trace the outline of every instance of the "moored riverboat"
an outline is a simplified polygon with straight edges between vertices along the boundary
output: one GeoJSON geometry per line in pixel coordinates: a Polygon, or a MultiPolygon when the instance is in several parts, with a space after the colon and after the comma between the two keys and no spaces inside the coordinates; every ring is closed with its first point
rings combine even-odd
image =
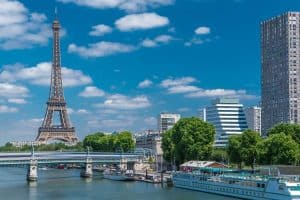
{"type": "Polygon", "coordinates": [[[236,170],[229,169],[211,168],[201,168],[191,172],[187,172],[179,171],[172,174],[174,187],[176,187],[210,193],[240,198],[244,199],[263,200],[300,200],[300,182],[286,178],[247,173],[243,173],[236,170]]]}
{"type": "Polygon", "coordinates": [[[105,179],[120,181],[134,181],[135,179],[134,174],[132,170],[128,170],[124,171],[115,169],[108,169],[104,171],[103,175],[105,179]]]}

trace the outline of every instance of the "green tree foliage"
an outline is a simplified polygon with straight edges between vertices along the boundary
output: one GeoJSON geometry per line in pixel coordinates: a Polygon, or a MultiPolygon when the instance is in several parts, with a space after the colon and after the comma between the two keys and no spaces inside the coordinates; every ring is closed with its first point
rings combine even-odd
{"type": "Polygon", "coordinates": [[[231,163],[236,163],[241,167],[243,163],[254,168],[253,163],[264,164],[296,164],[299,158],[299,144],[296,142],[298,137],[296,133],[297,133],[297,126],[284,124],[279,124],[270,130],[270,134],[268,138],[262,139],[256,132],[249,130],[244,131],[242,135],[230,137],[229,142],[227,148],[227,152],[231,163]]]}
{"type": "Polygon", "coordinates": [[[251,130],[245,130],[241,136],[241,145],[240,147],[241,157],[245,164],[252,167],[253,170],[254,166],[254,163],[257,162],[259,155],[260,151],[259,148],[258,148],[261,141],[262,140],[259,134],[259,133],[256,132],[251,130]]]}
{"type": "Polygon", "coordinates": [[[291,135],[287,135],[283,133],[279,133],[277,134],[273,134],[263,141],[263,143],[261,146],[262,150],[261,155],[261,159],[260,159],[263,164],[295,164],[297,160],[299,153],[299,145],[293,139],[291,135]]]}
{"type": "Polygon", "coordinates": [[[206,159],[210,157],[212,152],[212,146],[213,144],[215,131],[213,125],[203,121],[195,117],[189,118],[183,118],[178,121],[171,130],[170,130],[163,135],[163,142],[162,147],[164,152],[164,156],[167,160],[171,160],[175,158],[175,161],[177,165],[185,162],[189,160],[202,160],[206,159]],[[171,142],[168,144],[166,143],[171,142]]]}
{"type": "Polygon", "coordinates": [[[126,131],[116,134],[106,135],[102,133],[97,133],[89,135],[84,138],[83,144],[84,148],[91,147],[91,150],[95,151],[106,152],[113,152],[117,151],[122,152],[127,152],[132,150],[135,148],[135,144],[131,133],[127,131],[126,131]]]}
{"type": "MultiPolygon", "coordinates": [[[[89,135],[84,138],[83,142],[80,142],[73,146],[69,146],[63,143],[58,143],[44,144],[35,146],[35,151],[86,151],[87,147],[89,147],[91,151],[112,152],[116,151],[121,152],[127,152],[132,150],[136,147],[131,133],[125,130],[124,132],[112,134],[113,135],[106,135],[103,133],[99,132],[89,135]]],[[[32,147],[30,145],[26,145],[22,147],[16,147],[11,144],[12,143],[8,143],[4,146],[0,147],[0,152],[30,152],[32,147]]]]}
{"type": "Polygon", "coordinates": [[[85,137],[83,141],[83,146],[86,147],[88,146],[92,148],[93,149],[97,149],[98,147],[98,142],[100,139],[101,138],[106,135],[103,134],[105,133],[98,132],[97,133],[91,134],[85,137]]]}
{"type": "Polygon", "coordinates": [[[242,155],[240,150],[241,148],[241,136],[231,136],[229,139],[227,148],[227,152],[229,160],[230,163],[234,163],[238,164],[239,168],[243,167],[242,166],[242,155]]]}
{"type": "Polygon", "coordinates": [[[172,136],[172,129],[167,131],[163,134],[162,141],[162,142],[161,146],[163,150],[163,156],[164,160],[169,161],[167,162],[172,162],[174,157],[174,144],[173,144],[171,136],[172,136]]]}
{"type": "Polygon", "coordinates": [[[119,148],[120,149],[125,152],[127,152],[133,150],[135,146],[134,140],[132,138],[132,134],[130,132],[126,131],[122,132],[116,135],[114,143],[115,149],[119,148]]]}
{"type": "Polygon", "coordinates": [[[271,136],[275,134],[284,133],[286,135],[290,135],[299,145],[300,143],[300,125],[296,124],[293,124],[281,123],[274,126],[274,127],[269,130],[268,135],[271,136]]]}
{"type": "Polygon", "coordinates": [[[245,130],[242,135],[234,136],[230,137],[229,142],[227,147],[227,151],[229,158],[230,162],[238,164],[239,168],[241,168],[243,163],[254,168],[254,164],[258,161],[260,152],[260,144],[262,140],[258,133],[254,131],[250,130],[245,130]]]}
{"type": "MultiPolygon", "coordinates": [[[[35,151],[85,151],[81,142],[80,142],[75,145],[71,146],[69,146],[63,143],[57,143],[45,144],[39,145],[34,147],[35,151]]],[[[0,147],[0,152],[30,152],[32,149],[31,145],[25,145],[21,147],[17,147],[12,145],[11,143],[8,143],[4,146],[0,147]]]]}
{"type": "Polygon", "coordinates": [[[228,159],[227,151],[224,149],[220,148],[217,148],[213,149],[213,150],[210,160],[216,161],[219,162],[227,163],[228,159]]]}

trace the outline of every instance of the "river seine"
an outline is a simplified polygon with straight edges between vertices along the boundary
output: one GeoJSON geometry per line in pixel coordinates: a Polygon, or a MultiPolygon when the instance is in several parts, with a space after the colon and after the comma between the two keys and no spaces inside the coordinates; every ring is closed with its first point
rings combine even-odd
{"type": "Polygon", "coordinates": [[[57,169],[39,170],[38,182],[28,184],[26,180],[26,168],[0,168],[0,199],[11,200],[75,200],[95,199],[104,200],[184,200],[233,200],[233,198],[226,197],[176,188],[163,188],[159,185],[154,185],[149,183],[137,182],[120,182],[107,180],[102,178],[101,174],[95,173],[93,179],[83,179],[79,177],[80,171],[78,170],[63,170],[57,169]]]}

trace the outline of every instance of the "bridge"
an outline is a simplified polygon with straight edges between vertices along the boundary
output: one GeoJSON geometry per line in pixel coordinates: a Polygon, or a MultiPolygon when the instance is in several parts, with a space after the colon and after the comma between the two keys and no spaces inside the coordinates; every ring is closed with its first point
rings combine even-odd
{"type": "Polygon", "coordinates": [[[109,153],[95,152],[91,153],[88,151],[87,153],[83,152],[36,152],[35,153],[33,149],[32,152],[24,153],[0,153],[0,167],[26,166],[28,166],[27,181],[36,181],[38,177],[38,165],[53,164],[84,164],[84,168],[80,175],[83,177],[92,177],[93,172],[92,169],[93,164],[98,164],[102,163],[111,164],[120,164],[122,169],[127,169],[128,165],[134,166],[135,162],[140,162],[145,157],[141,154],[137,153],[109,153]]]}

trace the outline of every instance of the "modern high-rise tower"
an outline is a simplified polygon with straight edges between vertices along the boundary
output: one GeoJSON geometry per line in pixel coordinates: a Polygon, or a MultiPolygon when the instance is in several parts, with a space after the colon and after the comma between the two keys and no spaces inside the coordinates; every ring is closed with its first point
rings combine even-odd
{"type": "Polygon", "coordinates": [[[244,110],[247,122],[248,128],[257,132],[261,135],[261,108],[257,106],[253,106],[245,109],[244,110]]]}
{"type": "Polygon", "coordinates": [[[288,12],[279,16],[272,18],[261,23],[261,53],[262,75],[262,130],[262,134],[266,136],[268,130],[278,123],[284,122],[287,123],[300,123],[300,42],[300,12],[288,12]]]}
{"type": "Polygon", "coordinates": [[[73,144],[77,143],[78,139],[75,134],[75,128],[71,124],[68,115],[64,96],[62,80],[61,69],[60,44],[60,39],[59,35],[60,25],[59,20],[55,19],[52,25],[53,35],[53,57],[51,75],[51,83],[50,88],[49,99],[47,103],[47,108],[46,112],[42,126],[38,129],[38,135],[35,141],[46,143],[51,140],[58,140],[73,144]],[[55,121],[55,117],[59,118],[55,121]]]}
{"type": "Polygon", "coordinates": [[[203,115],[201,116],[203,120],[208,122],[214,125],[216,133],[215,137],[214,146],[218,148],[223,148],[227,146],[229,137],[235,135],[241,135],[243,131],[248,128],[244,111],[243,104],[240,104],[238,99],[223,98],[219,98],[212,101],[212,105],[207,107],[203,109],[203,115]]]}
{"type": "Polygon", "coordinates": [[[166,131],[170,129],[179,121],[181,116],[179,115],[181,114],[167,113],[160,113],[158,117],[158,129],[160,133],[164,133],[166,131]]]}

